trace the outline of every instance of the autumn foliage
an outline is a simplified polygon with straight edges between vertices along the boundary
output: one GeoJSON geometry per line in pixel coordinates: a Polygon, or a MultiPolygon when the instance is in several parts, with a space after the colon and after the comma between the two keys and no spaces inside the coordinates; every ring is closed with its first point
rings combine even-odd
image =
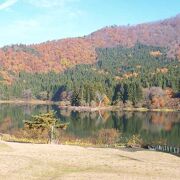
{"type": "MultiPolygon", "coordinates": [[[[106,27],[99,30],[87,36],[75,38],[70,38],[52,41],[45,42],[40,44],[24,45],[17,45],[7,46],[0,49],[0,59],[1,69],[7,71],[11,71],[16,73],[21,71],[34,72],[45,72],[52,71],[61,72],[64,70],[77,64],[90,64],[95,62],[97,57],[96,48],[103,47],[110,47],[120,45],[124,46],[131,47],[138,42],[149,45],[161,46],[165,47],[169,47],[168,56],[171,57],[176,57],[180,59],[180,40],[179,36],[180,30],[180,16],[176,16],[176,17],[157,22],[151,23],[142,24],[134,26],[116,26],[106,27]]],[[[150,52],[151,55],[155,56],[159,56],[162,54],[158,52],[150,52]]],[[[8,82],[11,81],[7,79],[8,82]]]]}

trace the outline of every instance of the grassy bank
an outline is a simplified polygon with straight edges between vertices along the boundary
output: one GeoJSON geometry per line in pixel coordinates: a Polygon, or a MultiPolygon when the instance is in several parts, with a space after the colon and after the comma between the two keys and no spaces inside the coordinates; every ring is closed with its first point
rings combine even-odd
{"type": "Polygon", "coordinates": [[[66,145],[35,144],[19,143],[14,143],[0,142],[0,179],[65,179],[104,179],[109,179],[118,180],[123,178],[126,179],[164,179],[162,180],[171,179],[178,179],[180,175],[179,167],[180,163],[180,159],[178,157],[163,153],[137,149],[136,150],[124,148],[120,149],[83,147],[66,145]]]}

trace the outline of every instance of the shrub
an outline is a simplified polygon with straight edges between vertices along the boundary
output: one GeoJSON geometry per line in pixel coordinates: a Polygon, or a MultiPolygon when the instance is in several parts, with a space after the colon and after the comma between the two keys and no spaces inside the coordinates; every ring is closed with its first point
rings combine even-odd
{"type": "Polygon", "coordinates": [[[49,95],[47,91],[43,91],[41,92],[37,95],[37,97],[38,99],[43,100],[48,100],[48,97],[49,95]]]}
{"type": "Polygon", "coordinates": [[[144,106],[143,102],[141,101],[139,101],[136,105],[135,103],[135,108],[140,108],[144,106]]]}
{"type": "Polygon", "coordinates": [[[119,135],[120,135],[118,131],[114,129],[103,129],[99,130],[95,137],[96,138],[95,142],[96,140],[96,144],[106,144],[110,145],[115,144],[118,140],[119,139],[119,135]]]}
{"type": "Polygon", "coordinates": [[[115,105],[120,107],[123,108],[124,106],[124,105],[123,101],[117,101],[116,100],[115,105]]]}
{"type": "Polygon", "coordinates": [[[125,108],[132,108],[133,107],[133,103],[130,101],[126,101],[126,103],[124,105],[125,108]]]}
{"type": "Polygon", "coordinates": [[[132,136],[131,136],[127,143],[127,146],[130,147],[142,147],[143,143],[143,141],[141,137],[139,136],[141,135],[134,135],[132,136]]]}
{"type": "Polygon", "coordinates": [[[150,108],[161,108],[165,106],[166,104],[166,94],[161,87],[151,87],[147,92],[146,98],[147,102],[147,106],[150,108]]]}

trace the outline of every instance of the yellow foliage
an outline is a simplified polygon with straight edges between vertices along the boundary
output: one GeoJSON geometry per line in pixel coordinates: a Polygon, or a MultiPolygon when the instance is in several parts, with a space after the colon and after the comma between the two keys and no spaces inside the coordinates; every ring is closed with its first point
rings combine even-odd
{"type": "Polygon", "coordinates": [[[143,143],[143,141],[139,135],[134,135],[128,140],[127,145],[127,146],[134,147],[141,147],[141,146],[143,143]]]}
{"type": "Polygon", "coordinates": [[[105,106],[110,104],[110,100],[105,94],[103,101],[103,103],[105,106]]]}
{"type": "Polygon", "coordinates": [[[65,68],[70,67],[70,60],[65,58],[62,58],[60,62],[61,65],[67,67],[65,68]]]}

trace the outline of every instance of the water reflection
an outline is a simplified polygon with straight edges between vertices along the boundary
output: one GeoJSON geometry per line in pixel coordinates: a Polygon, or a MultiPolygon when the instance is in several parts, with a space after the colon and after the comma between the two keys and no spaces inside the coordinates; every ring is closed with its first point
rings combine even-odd
{"type": "Polygon", "coordinates": [[[23,120],[30,119],[31,115],[48,112],[50,110],[56,110],[58,118],[65,122],[70,122],[68,127],[66,133],[74,137],[81,138],[85,138],[93,136],[97,132],[101,129],[109,129],[113,128],[119,130],[124,137],[129,137],[135,134],[140,135],[144,142],[148,144],[165,144],[180,147],[180,113],[176,112],[113,112],[109,112],[105,111],[101,112],[90,112],[92,113],[84,112],[80,112],[82,113],[72,111],[60,110],[57,106],[39,105],[34,106],[30,105],[18,105],[4,104],[0,106],[0,133],[12,134],[22,128],[23,128],[23,120]]]}

